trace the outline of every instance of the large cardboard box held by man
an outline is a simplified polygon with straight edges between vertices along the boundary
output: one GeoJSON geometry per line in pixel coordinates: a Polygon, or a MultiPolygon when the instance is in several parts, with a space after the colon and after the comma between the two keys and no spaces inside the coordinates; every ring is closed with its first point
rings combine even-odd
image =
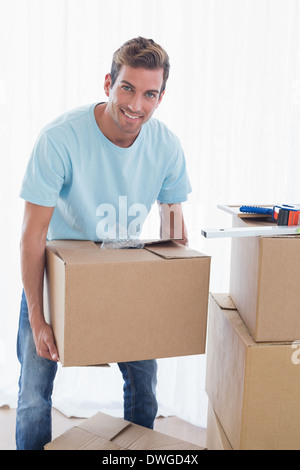
{"type": "MultiPolygon", "coordinates": [[[[299,316],[300,294],[299,284],[300,274],[300,235],[288,236],[240,237],[232,238],[230,286],[230,295],[255,340],[264,342],[273,341],[292,341],[300,339],[300,327],[299,316]]],[[[239,217],[233,216],[233,227],[242,227],[265,226],[267,222],[251,219],[243,219],[239,217]]]]}
{"type": "Polygon", "coordinates": [[[300,375],[299,352],[293,343],[258,343],[253,340],[246,326],[228,295],[214,293],[210,300],[207,351],[207,364],[206,389],[210,402],[231,445],[234,450],[300,450],[300,409],[299,405],[300,387],[300,375]]]}
{"type": "MultiPolygon", "coordinates": [[[[98,450],[115,451],[128,450],[132,451],[143,450],[158,450],[162,451],[169,450],[190,450],[199,451],[205,448],[167,435],[129,422],[120,418],[113,417],[102,413],[98,413],[94,416],[84,421],[79,425],[72,428],[46,445],[44,450],[98,450]]],[[[100,463],[114,464],[119,463],[117,460],[119,453],[115,452],[110,455],[111,462],[104,460],[100,463]]],[[[148,463],[155,464],[155,460],[151,458],[148,463]]],[[[122,460],[129,465],[130,461],[128,456],[128,461],[122,460]]],[[[126,455],[133,455],[126,452],[126,455]]],[[[106,456],[110,454],[104,454],[106,456]]]]}
{"type": "Polygon", "coordinates": [[[90,241],[61,241],[48,242],[46,249],[45,311],[49,312],[61,363],[65,366],[79,366],[199,354],[205,353],[207,308],[208,302],[210,258],[173,241],[149,244],[140,249],[101,249],[100,245],[90,241]]]}

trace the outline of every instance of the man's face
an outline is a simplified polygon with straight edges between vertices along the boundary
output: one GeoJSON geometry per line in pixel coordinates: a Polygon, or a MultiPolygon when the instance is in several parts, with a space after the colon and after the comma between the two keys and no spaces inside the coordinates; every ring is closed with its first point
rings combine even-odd
{"type": "Polygon", "coordinates": [[[106,75],[105,80],[104,89],[106,94],[109,98],[107,106],[107,110],[115,125],[116,132],[125,136],[133,138],[137,136],[142,126],[149,120],[161,101],[164,92],[160,96],[160,92],[163,82],[163,68],[152,70],[141,68],[135,68],[123,65],[113,86],[111,86],[111,78],[110,74],[106,75]]]}

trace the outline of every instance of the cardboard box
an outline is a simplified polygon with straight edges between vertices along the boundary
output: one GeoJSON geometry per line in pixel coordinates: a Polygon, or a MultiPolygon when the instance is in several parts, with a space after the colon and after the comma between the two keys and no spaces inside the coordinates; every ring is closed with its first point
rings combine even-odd
{"type": "MultiPolygon", "coordinates": [[[[230,289],[230,295],[238,310],[248,327],[254,339],[259,342],[278,341],[292,341],[300,339],[300,324],[299,320],[300,292],[299,286],[300,272],[300,236],[293,236],[232,238],[230,289]]],[[[253,219],[243,219],[233,216],[233,227],[244,227],[266,225],[266,223],[253,219]]]]}
{"type": "Polygon", "coordinates": [[[206,389],[209,399],[220,422],[234,450],[300,450],[300,408],[299,404],[300,388],[300,361],[294,359],[297,354],[294,344],[284,343],[256,343],[249,333],[247,328],[228,296],[213,294],[210,302],[207,353],[207,366],[206,389]]]}
{"type": "Polygon", "coordinates": [[[210,402],[208,402],[207,428],[206,431],[206,446],[207,450],[216,451],[222,451],[233,450],[231,445],[212,406],[210,402]]]}
{"type": "Polygon", "coordinates": [[[98,413],[90,419],[88,419],[78,426],[72,428],[45,446],[45,450],[107,450],[112,451],[131,450],[205,450],[201,447],[181,440],[156,431],[151,430],[124,420],[119,418],[112,417],[102,413],[98,413]]]}
{"type": "Polygon", "coordinates": [[[50,313],[50,322],[53,328],[61,362],[63,366],[79,366],[200,354],[205,352],[210,263],[210,258],[175,242],[170,241],[145,245],[144,249],[102,249],[96,243],[87,241],[54,241],[48,243],[46,249],[46,266],[45,311],[50,313]]]}

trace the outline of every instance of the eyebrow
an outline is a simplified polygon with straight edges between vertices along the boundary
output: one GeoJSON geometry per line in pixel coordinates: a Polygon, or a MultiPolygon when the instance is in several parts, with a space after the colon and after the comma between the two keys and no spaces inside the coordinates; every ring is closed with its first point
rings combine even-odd
{"type": "MultiPolygon", "coordinates": [[[[135,86],[133,85],[129,82],[125,80],[123,80],[119,83],[123,83],[128,85],[132,88],[135,89],[135,86]]],[[[155,89],[153,90],[148,90],[145,92],[150,93],[148,92],[154,93],[158,93],[159,95],[160,91],[155,89]]]]}

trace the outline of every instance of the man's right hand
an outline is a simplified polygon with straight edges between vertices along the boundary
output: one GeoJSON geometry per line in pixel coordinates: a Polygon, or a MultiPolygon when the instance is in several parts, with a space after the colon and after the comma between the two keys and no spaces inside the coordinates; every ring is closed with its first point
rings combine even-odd
{"type": "Polygon", "coordinates": [[[32,328],[34,340],[36,348],[37,354],[41,357],[57,362],[59,361],[58,352],[55,343],[53,331],[51,326],[45,322],[41,326],[32,328]]]}

